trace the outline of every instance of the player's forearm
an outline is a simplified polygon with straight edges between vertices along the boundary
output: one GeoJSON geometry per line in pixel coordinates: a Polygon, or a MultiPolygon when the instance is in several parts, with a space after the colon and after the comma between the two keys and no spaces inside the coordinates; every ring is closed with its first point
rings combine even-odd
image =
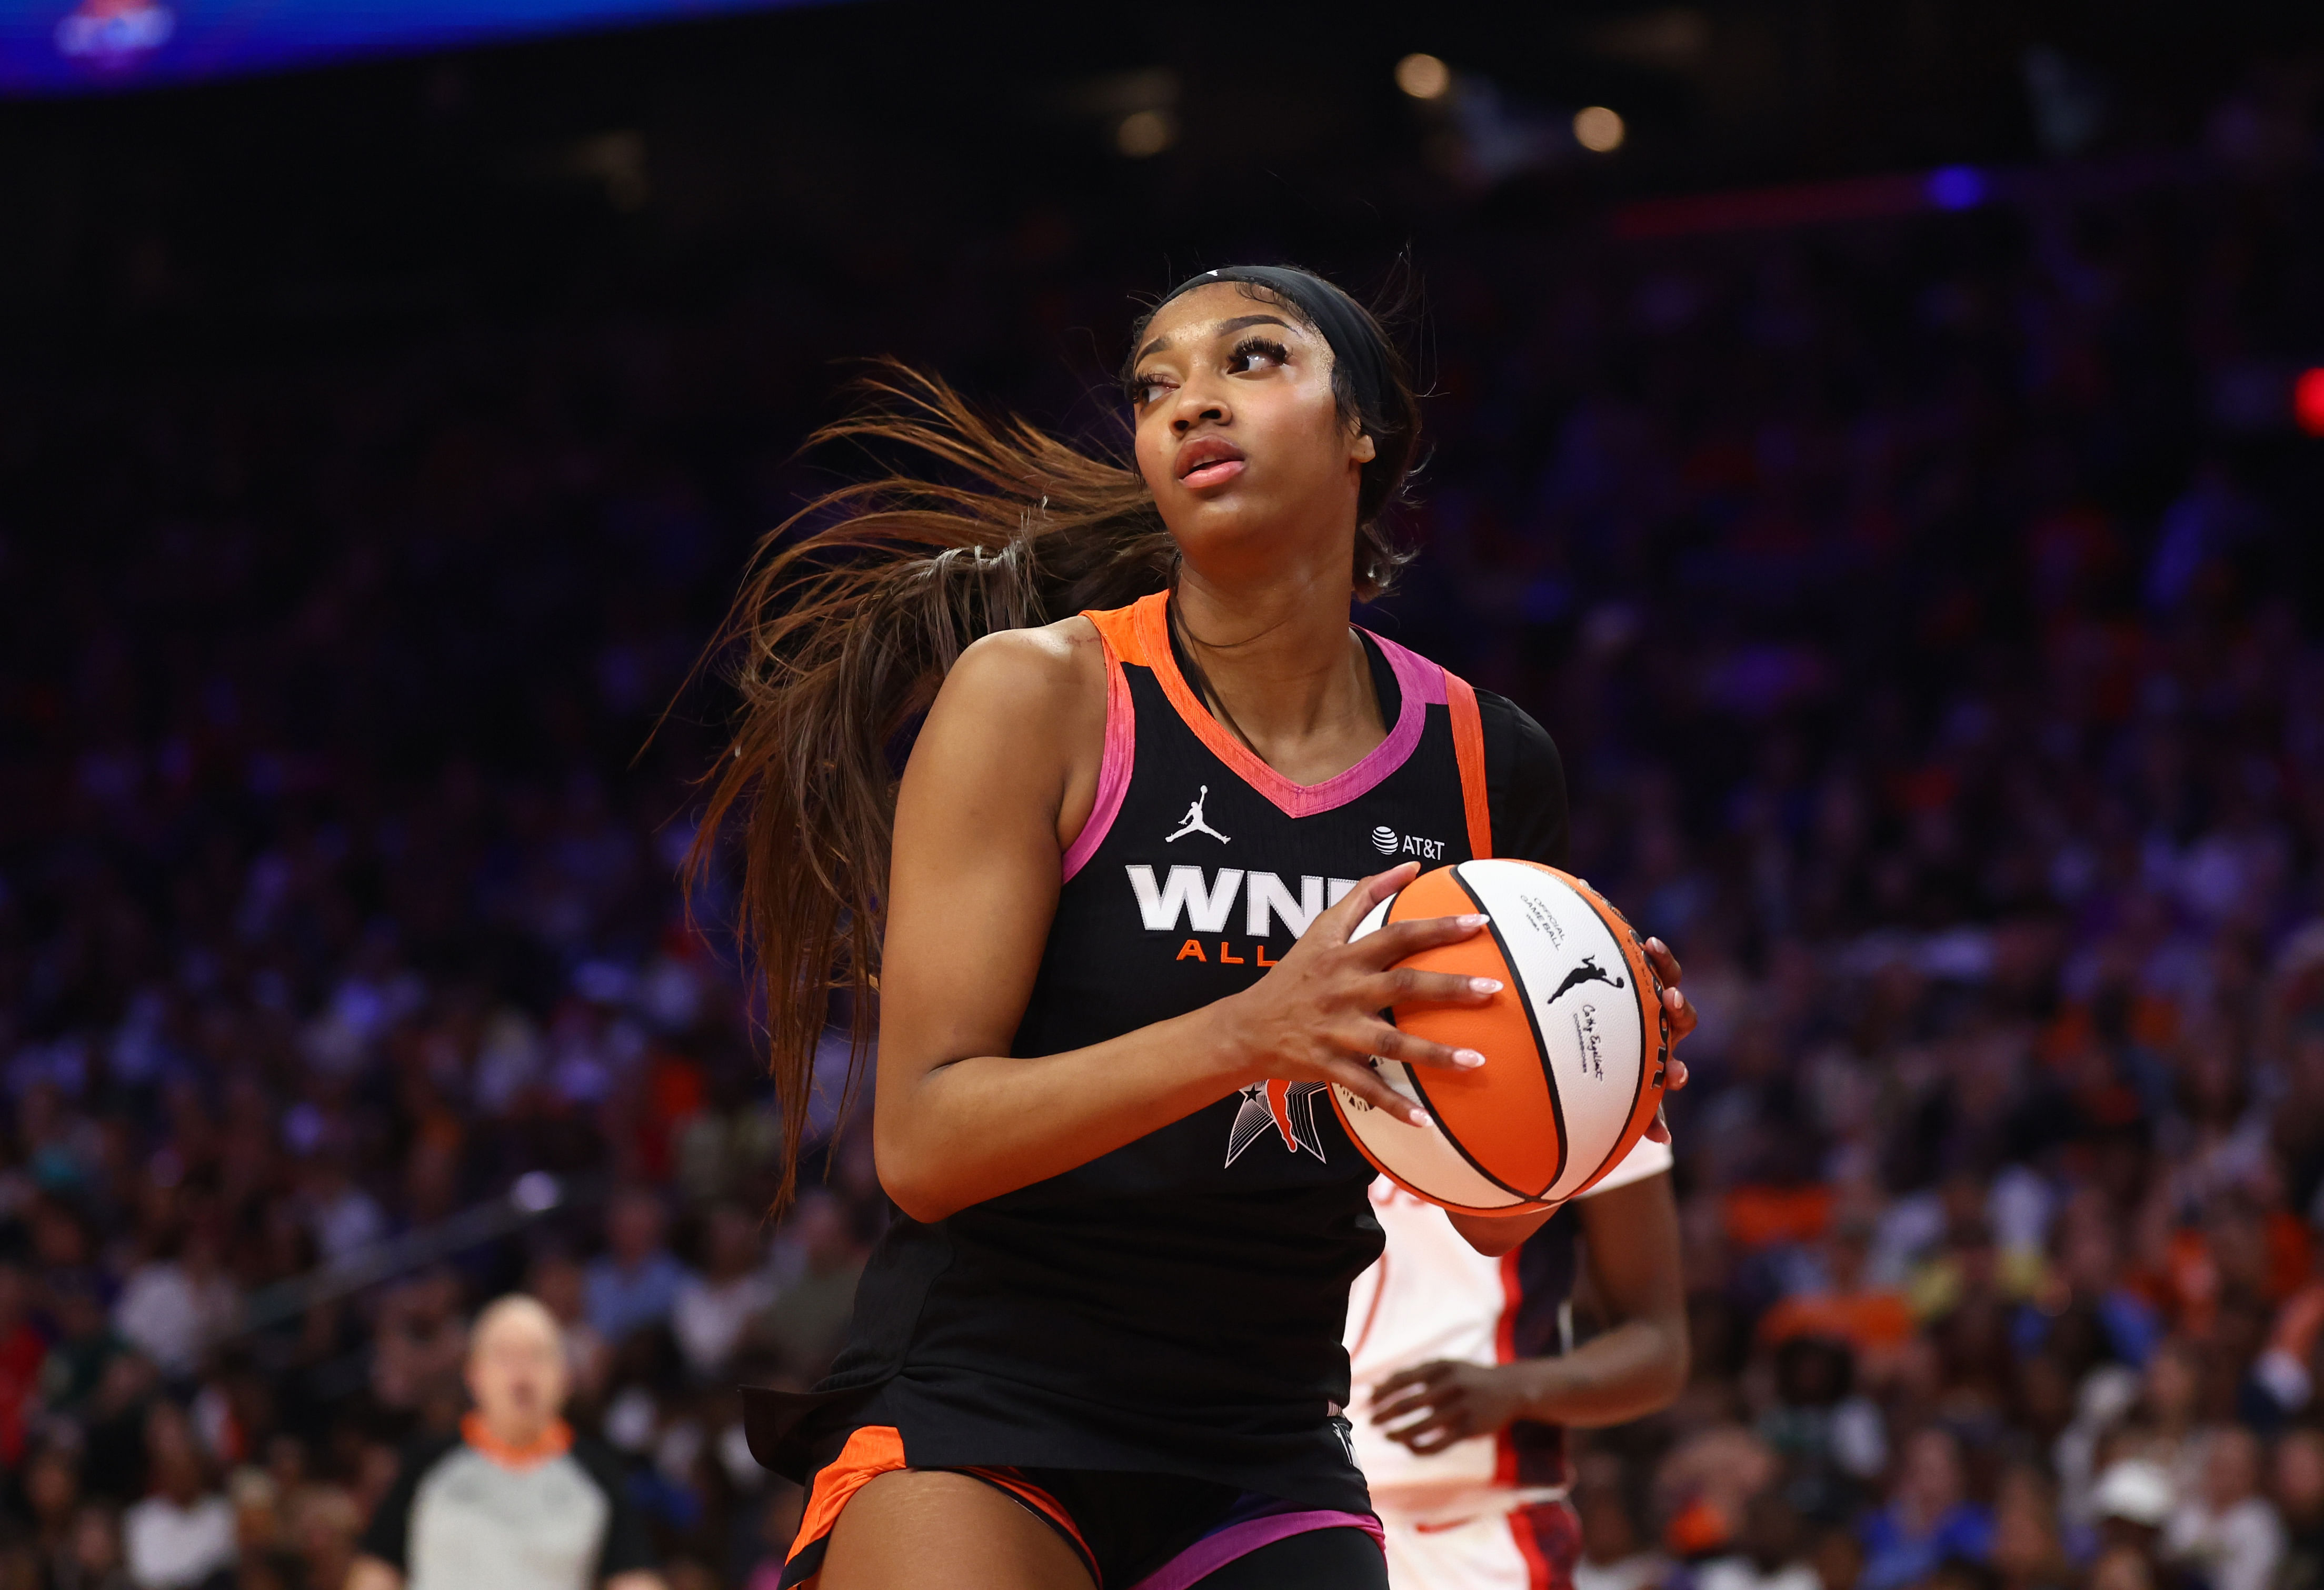
{"type": "Polygon", "coordinates": [[[1032,1059],[981,1055],[938,1065],[880,1092],[874,1138],[882,1187],[907,1215],[924,1223],[1076,1168],[1231,1094],[1250,1062],[1215,1004],[1082,1049],[1032,1059]]]}
{"type": "Polygon", "coordinates": [[[1617,1425],[1656,1411],[1671,1403],[1685,1382],[1688,1354],[1683,1317],[1629,1319],[1586,1343],[1571,1354],[1524,1362],[1524,1419],[1586,1428],[1617,1425]]]}

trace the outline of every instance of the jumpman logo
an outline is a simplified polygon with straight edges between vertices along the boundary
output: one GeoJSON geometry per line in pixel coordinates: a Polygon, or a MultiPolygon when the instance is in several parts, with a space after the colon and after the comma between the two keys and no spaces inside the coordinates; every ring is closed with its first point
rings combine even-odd
{"type": "Polygon", "coordinates": [[[1173,842],[1192,833],[1204,833],[1223,843],[1231,843],[1230,838],[1207,824],[1204,815],[1204,808],[1208,793],[1207,785],[1203,785],[1197,798],[1190,806],[1178,829],[1167,837],[1165,843],[1173,842]]]}
{"type": "Polygon", "coordinates": [[[1565,993],[1576,986],[1590,982],[1603,982],[1618,990],[1626,986],[1621,977],[1610,975],[1599,966],[1594,957],[1584,957],[1580,965],[1567,974],[1555,991],[1545,1003],[1553,1003],[1565,993]]]}

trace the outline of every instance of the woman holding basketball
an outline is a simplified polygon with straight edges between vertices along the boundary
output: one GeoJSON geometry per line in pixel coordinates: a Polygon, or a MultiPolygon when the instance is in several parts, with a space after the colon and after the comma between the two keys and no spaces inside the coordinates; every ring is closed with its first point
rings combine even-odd
{"type": "MultiPolygon", "coordinates": [[[[952,481],[879,480],[825,499],[840,522],[762,565],[736,611],[747,709],[704,830],[745,809],[748,909],[770,994],[777,1080],[794,1142],[835,967],[862,1025],[880,1007],[875,1141],[881,1179],[899,1212],[863,1278],[847,1350],[814,1393],[751,1396],[752,1448],[811,1487],[784,1585],[1130,1589],[1384,1585],[1378,1528],[1348,1445],[1342,1324],[1350,1283],[1379,1252],[1370,1171],[1321,1094],[1335,1082],[1382,1109],[1410,1109],[1364,1062],[1374,1053],[1441,1068],[1485,1059],[1400,1032],[1378,1012],[1413,1001],[1482,1004],[1494,985],[1397,967],[1403,957],[1478,932],[1478,916],[1403,922],[1350,944],[1358,919],[1417,874],[1417,860],[1366,876],[1386,856],[1551,855],[1563,838],[1563,785],[1548,737],[1512,706],[1349,624],[1351,600],[1381,591],[1401,560],[1381,522],[1416,455],[1417,402],[1378,322],[1334,287],[1304,272],[1259,266],[1205,273],[1172,292],[1136,331],[1124,378],[1135,429],[1135,468],[1102,462],[1021,425],[989,425],[937,384],[899,375],[886,407],[832,434],[926,449],[952,481]],[[888,758],[925,708],[899,788],[888,758]]],[[[1514,1249],[1539,1216],[1458,1222],[1481,1252],[1514,1249]]],[[[1694,1021],[1674,985],[1667,996],[1674,1035],[1694,1021]]]]}

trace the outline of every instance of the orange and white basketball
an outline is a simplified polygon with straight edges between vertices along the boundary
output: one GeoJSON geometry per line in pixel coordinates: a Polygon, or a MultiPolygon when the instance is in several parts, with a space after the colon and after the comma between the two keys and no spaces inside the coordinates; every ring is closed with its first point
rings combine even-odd
{"type": "Polygon", "coordinates": [[[1636,930],[1586,883],[1552,868],[1513,859],[1465,862],[1424,874],[1369,912],[1351,937],[1360,938],[1390,921],[1483,912],[1489,926],[1465,941],[1421,952],[1404,963],[1425,970],[1499,978],[1504,988],[1481,1008],[1419,1003],[1386,1012],[1398,1027],[1431,1040],[1481,1051],[1487,1062],[1476,1069],[1416,1068],[1375,1057],[1372,1064],[1393,1086],[1427,1109],[1430,1123],[1416,1127],[1334,1086],[1333,1102],[1350,1135],[1372,1163],[1410,1191],[1454,1211],[1512,1215],[1556,1204],[1584,1190],[1623,1159],[1652,1123],[1661,1102],[1670,1049],[1659,983],[1636,930]]]}

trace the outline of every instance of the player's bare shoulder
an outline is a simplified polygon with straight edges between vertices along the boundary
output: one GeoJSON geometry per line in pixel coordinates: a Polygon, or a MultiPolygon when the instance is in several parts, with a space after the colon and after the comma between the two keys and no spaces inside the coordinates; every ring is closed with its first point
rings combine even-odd
{"type": "Polygon", "coordinates": [[[1022,749],[1053,748],[1068,760],[1084,748],[1094,754],[1103,735],[1106,689],[1104,650],[1095,626],[1077,615],[1047,625],[1001,631],[982,637],[965,649],[948,673],[928,720],[927,730],[971,726],[994,741],[1022,749]]]}

